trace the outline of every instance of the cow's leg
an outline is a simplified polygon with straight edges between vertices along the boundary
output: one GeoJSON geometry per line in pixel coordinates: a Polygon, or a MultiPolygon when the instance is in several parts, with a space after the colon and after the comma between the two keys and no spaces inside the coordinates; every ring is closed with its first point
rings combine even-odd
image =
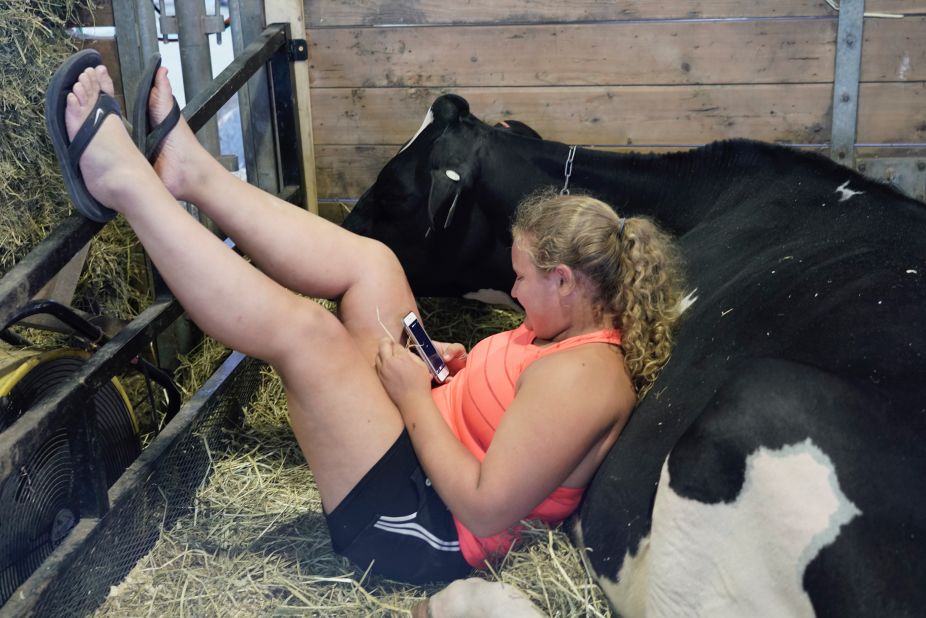
{"type": "MultiPolygon", "coordinates": [[[[316,303],[292,293],[243,260],[179,206],[135,147],[119,120],[109,116],[103,123],[79,161],[89,191],[103,204],[123,213],[165,280],[193,320],[209,335],[235,349],[270,362],[279,372],[286,388],[293,429],[315,475],[325,508],[330,511],[394,442],[404,428],[399,414],[383,388],[369,359],[337,318],[316,303]]],[[[104,69],[88,69],[69,97],[65,121],[72,137],[91,111],[102,84],[110,93],[113,86],[104,69]]],[[[357,247],[365,252],[360,259],[378,257],[375,243],[361,243],[357,247]]]]}
{"type": "MultiPolygon", "coordinates": [[[[287,288],[315,297],[339,299],[342,320],[350,332],[356,336],[370,359],[375,351],[375,342],[385,334],[377,321],[377,308],[396,339],[401,331],[401,317],[416,306],[400,264],[385,246],[354,234],[244,182],[228,172],[198,143],[186,122],[182,119],[167,138],[154,167],[174,197],[194,203],[214,221],[264,272],[287,288]]],[[[170,109],[172,98],[166,71],[161,69],[152,90],[150,110],[154,121],[160,121],[170,109]]]]}
{"type": "Polygon", "coordinates": [[[416,618],[428,617],[435,618],[540,618],[544,615],[520,590],[502,582],[491,582],[478,578],[470,578],[462,580],[456,580],[424,602],[416,606],[412,616],[416,618]]]}

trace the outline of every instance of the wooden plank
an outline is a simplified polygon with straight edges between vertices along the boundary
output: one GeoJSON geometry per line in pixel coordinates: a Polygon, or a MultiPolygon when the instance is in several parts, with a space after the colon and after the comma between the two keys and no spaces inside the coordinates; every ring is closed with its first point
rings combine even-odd
{"type": "MultiPolygon", "coordinates": [[[[317,149],[317,176],[319,184],[318,192],[321,199],[342,200],[335,203],[320,204],[320,211],[331,220],[340,221],[346,213],[345,209],[374,183],[379,171],[397,152],[397,146],[322,146],[317,149]]],[[[857,149],[857,159],[862,160],[872,157],[926,157],[926,147],[897,149],[861,147],[857,149]]],[[[641,152],[664,153],[685,149],[676,147],[601,147],[596,149],[614,152],[641,152]]],[[[826,154],[827,148],[823,144],[798,148],[826,154]]]]}
{"type": "MultiPolygon", "coordinates": [[[[304,0],[309,27],[372,25],[546,23],[552,22],[567,23],[582,21],[673,19],[832,16],[836,13],[822,0],[690,0],[683,2],[655,2],[651,0],[617,0],[610,2],[595,0],[579,0],[567,2],[560,0],[512,0],[502,3],[495,0],[469,0],[465,2],[447,2],[443,0],[370,0],[347,2],[340,0],[304,0]]],[[[926,3],[922,0],[866,0],[866,12],[887,12],[913,14],[926,12],[926,3]]]]}
{"type": "MultiPolygon", "coordinates": [[[[399,150],[399,146],[371,146],[367,145],[353,146],[326,145],[318,147],[316,151],[318,168],[316,173],[319,185],[318,190],[320,198],[339,200],[355,200],[374,183],[379,172],[383,167],[399,150]]],[[[685,149],[678,147],[606,147],[597,149],[618,152],[670,152],[685,149]]],[[[340,204],[329,205],[331,215],[325,218],[336,220],[336,210],[344,210],[340,204]]]]}
{"type": "Polygon", "coordinates": [[[862,51],[861,81],[913,81],[926,79],[926,73],[922,70],[912,71],[912,63],[918,64],[920,69],[926,69],[926,17],[908,17],[900,20],[888,19],[866,19],[863,32],[864,40],[862,51]]]}
{"type": "MultiPolygon", "coordinates": [[[[319,194],[322,199],[356,199],[374,183],[379,172],[383,167],[398,151],[398,146],[345,146],[329,145],[319,147],[317,151],[319,194]]],[[[650,147],[638,148],[626,147],[620,148],[608,147],[598,149],[619,152],[669,152],[684,149],[677,147],[650,147]]]]}
{"type": "Polygon", "coordinates": [[[78,24],[85,26],[94,26],[98,27],[114,25],[112,0],[92,0],[85,5],[78,6],[77,19],[78,24]]]}
{"type": "Polygon", "coordinates": [[[926,82],[902,84],[861,84],[860,89],[858,114],[857,143],[892,143],[897,144],[926,143],[926,82]]]}
{"type": "Polygon", "coordinates": [[[394,145],[377,146],[365,145],[350,146],[328,145],[318,145],[316,149],[318,191],[319,197],[324,199],[357,198],[374,182],[380,170],[398,151],[398,147],[394,145]]]}
{"type": "MultiPolygon", "coordinates": [[[[525,26],[310,29],[310,74],[312,87],[429,87],[530,86],[779,83],[832,83],[834,71],[836,20],[807,19],[770,21],[617,23],[576,25],[531,25],[525,26]]],[[[867,19],[863,49],[862,80],[911,81],[926,79],[926,16],[899,20],[867,19]]]]}
{"type": "MultiPolygon", "coordinates": [[[[303,177],[303,205],[311,212],[318,214],[318,198],[316,190],[314,144],[313,125],[308,68],[308,61],[299,61],[294,63],[293,70],[294,81],[293,90],[300,134],[299,140],[302,153],[303,177]]],[[[302,37],[305,30],[305,22],[302,0],[265,0],[264,10],[266,23],[286,23],[290,24],[292,38],[297,39],[302,37]]]]}
{"type": "MultiPolygon", "coordinates": [[[[527,122],[547,138],[589,144],[620,145],[696,144],[718,139],[744,136],[774,142],[818,144],[829,139],[829,111],[832,95],[829,84],[770,85],[528,88],[465,88],[452,90],[469,101],[474,114],[489,122],[508,117],[527,122]]],[[[413,135],[432,101],[444,91],[439,89],[316,89],[312,90],[316,144],[401,144],[413,135]]],[[[859,143],[903,142],[926,143],[926,83],[905,83],[862,84],[860,98],[859,143]]]]}

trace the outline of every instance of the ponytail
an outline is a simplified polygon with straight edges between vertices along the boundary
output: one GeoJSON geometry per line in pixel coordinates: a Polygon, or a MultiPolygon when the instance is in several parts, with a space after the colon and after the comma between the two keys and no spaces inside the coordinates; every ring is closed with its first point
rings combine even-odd
{"type": "Polygon", "coordinates": [[[671,237],[648,218],[632,217],[627,220],[620,254],[619,283],[612,305],[618,315],[626,364],[639,397],[644,397],[669,358],[673,342],[674,327],[680,315],[681,285],[681,262],[680,255],[671,237]]]}

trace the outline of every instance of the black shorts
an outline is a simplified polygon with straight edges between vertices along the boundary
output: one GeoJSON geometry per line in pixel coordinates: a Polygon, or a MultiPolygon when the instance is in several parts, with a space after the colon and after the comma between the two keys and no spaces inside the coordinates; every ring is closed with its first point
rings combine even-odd
{"type": "Polygon", "coordinates": [[[364,572],[372,564],[370,571],[390,579],[415,584],[445,582],[468,576],[473,570],[460,553],[457,531],[451,514],[423,472],[407,432],[403,431],[397,440],[331,513],[326,515],[334,550],[349,559],[364,572]]]}

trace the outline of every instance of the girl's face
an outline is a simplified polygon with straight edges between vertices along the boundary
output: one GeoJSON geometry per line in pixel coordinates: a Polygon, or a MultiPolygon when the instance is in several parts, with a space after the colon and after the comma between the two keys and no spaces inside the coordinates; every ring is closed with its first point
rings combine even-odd
{"type": "Polygon", "coordinates": [[[510,295],[519,301],[525,311],[524,325],[540,339],[552,339],[562,327],[562,320],[559,290],[561,278],[557,271],[542,272],[534,265],[530,253],[522,247],[528,246],[524,239],[516,238],[512,248],[512,263],[516,278],[510,295]]]}

